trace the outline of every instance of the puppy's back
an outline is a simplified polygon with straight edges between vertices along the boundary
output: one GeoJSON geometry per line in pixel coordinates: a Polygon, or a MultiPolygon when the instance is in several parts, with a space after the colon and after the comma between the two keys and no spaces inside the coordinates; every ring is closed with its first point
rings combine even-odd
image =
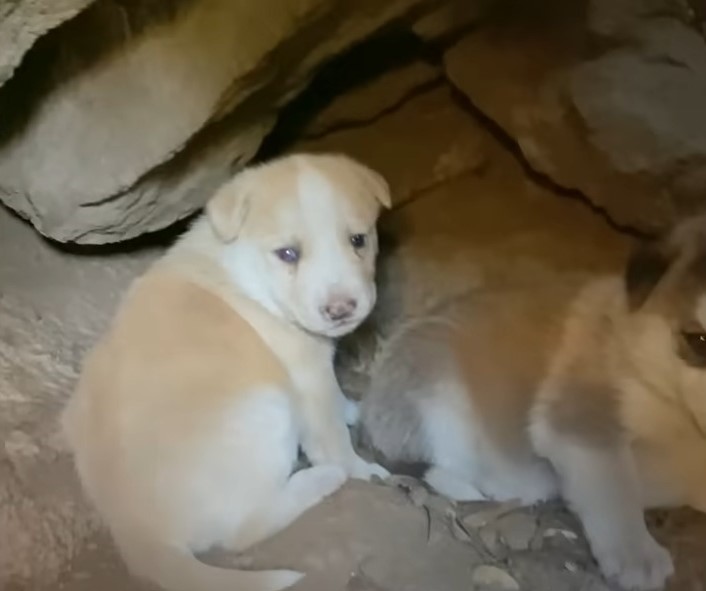
{"type": "Polygon", "coordinates": [[[190,441],[197,441],[204,431],[204,423],[216,425],[222,413],[237,402],[239,396],[260,386],[278,386],[286,384],[287,377],[284,369],[253,328],[219,297],[199,286],[176,275],[160,272],[150,272],[133,286],[107,334],[86,359],[80,381],[64,416],[65,429],[76,455],[77,465],[90,495],[95,499],[114,496],[114,487],[127,462],[147,463],[151,456],[139,457],[156,445],[175,453],[178,448],[188,449],[190,441]],[[104,490],[95,490],[93,483],[102,483],[104,490]]]}

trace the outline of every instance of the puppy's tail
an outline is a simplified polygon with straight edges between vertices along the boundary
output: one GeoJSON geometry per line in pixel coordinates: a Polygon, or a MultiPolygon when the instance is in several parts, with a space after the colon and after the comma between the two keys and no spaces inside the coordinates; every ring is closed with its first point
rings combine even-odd
{"type": "Polygon", "coordinates": [[[288,570],[246,571],[222,568],[208,565],[198,560],[190,551],[155,540],[136,535],[128,535],[124,532],[114,532],[114,537],[123,558],[132,574],[156,584],[166,591],[279,591],[293,585],[305,575],[299,572],[288,570]]]}

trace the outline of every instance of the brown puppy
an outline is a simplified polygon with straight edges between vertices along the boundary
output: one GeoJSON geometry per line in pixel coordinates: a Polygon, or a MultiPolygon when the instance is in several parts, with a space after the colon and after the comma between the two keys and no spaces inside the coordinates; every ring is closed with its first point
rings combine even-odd
{"type": "Polygon", "coordinates": [[[362,401],[361,420],[371,442],[391,463],[427,462],[426,480],[441,492],[460,500],[518,498],[529,504],[561,493],[581,518],[594,553],[605,575],[616,578],[623,587],[641,589],[661,587],[674,569],[669,554],[655,542],[645,526],[643,508],[686,504],[706,512],[706,216],[682,223],[661,241],[640,247],[631,258],[624,276],[604,277],[582,285],[473,294],[434,314],[410,321],[378,351],[369,391],[362,401]]]}
{"type": "Polygon", "coordinates": [[[303,575],[292,571],[238,571],[209,567],[191,555],[217,544],[239,551],[282,529],[341,485],[347,476],[366,479],[387,472],[355,455],[344,420],[344,399],[333,372],[334,337],[350,332],[367,316],[375,302],[376,219],[381,205],[390,205],[387,185],[379,175],[346,157],[328,155],[295,155],[245,170],[223,186],[208,203],[205,215],[131,288],[107,334],[86,359],[80,381],[64,415],[65,427],[84,489],[110,527],[113,537],[132,572],[173,591],[273,591],[293,584],[303,575]],[[293,473],[300,443],[313,467],[293,473]]]}

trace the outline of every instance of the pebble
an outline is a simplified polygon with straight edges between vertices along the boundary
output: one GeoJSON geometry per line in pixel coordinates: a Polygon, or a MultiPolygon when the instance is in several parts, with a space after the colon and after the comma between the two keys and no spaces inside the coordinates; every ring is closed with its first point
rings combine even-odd
{"type": "Polygon", "coordinates": [[[509,502],[493,506],[490,508],[471,513],[465,516],[462,520],[463,525],[468,528],[477,529],[483,527],[489,523],[498,519],[504,515],[522,506],[517,502],[509,502]]]}
{"type": "Polygon", "coordinates": [[[482,565],[475,568],[472,575],[472,582],[476,591],[519,591],[520,587],[517,581],[507,572],[497,567],[490,565],[482,565]]]}
{"type": "Polygon", "coordinates": [[[568,540],[573,541],[578,540],[578,536],[576,533],[569,530],[553,528],[548,528],[543,534],[544,537],[553,537],[561,535],[568,540]]]}
{"type": "Polygon", "coordinates": [[[499,533],[505,545],[510,549],[516,551],[528,550],[537,530],[537,522],[535,516],[527,513],[517,512],[505,516],[498,520],[495,526],[499,533]]]}

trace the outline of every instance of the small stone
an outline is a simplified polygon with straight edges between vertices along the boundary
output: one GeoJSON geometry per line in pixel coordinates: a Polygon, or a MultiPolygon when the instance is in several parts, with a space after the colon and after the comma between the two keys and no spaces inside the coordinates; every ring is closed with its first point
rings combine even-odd
{"type": "Polygon", "coordinates": [[[578,536],[576,533],[569,530],[554,528],[548,528],[543,534],[543,538],[561,536],[568,540],[573,541],[578,540],[578,536]]]}
{"type": "Polygon", "coordinates": [[[488,551],[495,555],[498,553],[500,544],[500,536],[497,528],[491,526],[487,526],[480,529],[478,533],[481,540],[488,551]]]}
{"type": "Polygon", "coordinates": [[[477,591],[519,591],[520,587],[517,581],[507,572],[497,567],[490,565],[481,565],[475,569],[472,576],[472,580],[474,587],[477,591]]]}
{"type": "Polygon", "coordinates": [[[508,548],[517,551],[528,550],[537,528],[536,518],[531,514],[516,512],[503,517],[497,522],[497,528],[503,541],[508,548]]]}
{"type": "Polygon", "coordinates": [[[578,567],[575,563],[567,561],[566,563],[565,561],[564,567],[569,571],[573,573],[574,573],[578,572],[578,567]]]}
{"type": "Polygon", "coordinates": [[[512,501],[510,502],[494,505],[489,508],[475,512],[465,516],[462,520],[463,525],[467,528],[476,529],[482,528],[489,523],[497,520],[504,515],[520,507],[521,506],[519,502],[512,501]]]}

